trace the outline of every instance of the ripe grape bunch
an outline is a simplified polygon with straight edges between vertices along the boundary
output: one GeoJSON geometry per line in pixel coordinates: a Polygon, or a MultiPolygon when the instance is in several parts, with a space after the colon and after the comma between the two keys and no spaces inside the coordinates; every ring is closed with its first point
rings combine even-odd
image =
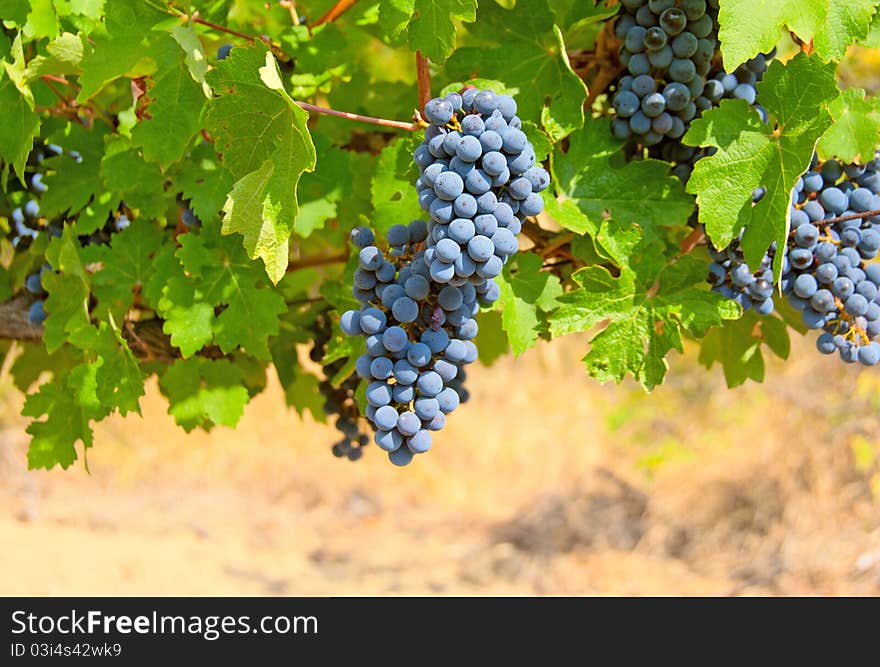
{"type": "MultiPolygon", "coordinates": [[[[353,374],[336,387],[331,379],[345,366],[345,359],[337,359],[323,367],[323,375],[317,388],[324,399],[323,411],[327,415],[337,415],[334,425],[341,434],[341,439],[332,446],[332,453],[339,458],[345,457],[352,461],[360,460],[363,453],[362,449],[370,443],[370,436],[362,430],[355,395],[359,379],[353,374]]],[[[317,363],[325,358],[328,344],[333,336],[334,327],[327,311],[318,313],[312,325],[312,346],[309,359],[317,363]]]]}
{"type": "MultiPolygon", "coordinates": [[[[791,229],[784,252],[780,287],[791,305],[801,312],[804,324],[810,329],[824,330],[817,340],[817,348],[824,354],[838,353],[845,362],[874,366],[880,363],[880,264],[875,261],[880,249],[880,157],[879,152],[868,165],[852,164],[843,165],[835,159],[821,163],[815,156],[810,169],[800,177],[793,191],[790,211],[791,229]]],[[[773,311],[772,263],[777,250],[775,243],[766,253],[757,272],[753,272],[745,262],[737,239],[723,251],[710,250],[709,281],[715,290],[764,316],[773,311]]]]}
{"type": "Polygon", "coordinates": [[[837,159],[820,163],[815,158],[812,167],[798,181],[792,194],[791,229],[788,252],[783,265],[781,287],[792,305],[801,311],[806,327],[825,330],[816,341],[819,351],[826,354],[838,352],[845,362],[874,366],[880,363],[880,264],[874,261],[880,248],[880,152],[867,165],[853,164],[842,165],[837,159]]]}
{"type": "Polygon", "coordinates": [[[428,101],[423,112],[428,123],[423,143],[413,153],[421,174],[416,183],[421,207],[430,214],[430,223],[419,220],[387,230],[388,255],[375,245],[373,233],[363,227],[353,230],[352,241],[360,249],[352,293],[364,304],[360,310],[343,313],[340,326],[346,334],[365,336],[367,352],[357,360],[356,373],[367,382],[365,415],[375,429],[375,441],[395,465],[405,465],[432,446],[432,433],[444,428],[446,416],[467,398],[464,367],[477,359],[478,350],[473,340],[479,329],[474,317],[482,305],[491,305],[501,293],[495,279],[518,248],[518,234],[526,217],[538,215],[544,207],[540,193],[550,184],[549,174],[536,163],[535,150],[522,131],[514,98],[487,90],[470,89],[428,101]]]}
{"type": "Polygon", "coordinates": [[[614,34],[623,42],[620,52],[620,61],[629,73],[621,78],[612,101],[616,114],[612,127],[614,135],[622,139],[633,139],[640,144],[650,147],[659,143],[665,138],[680,139],[685,133],[689,123],[698,113],[717,104],[715,86],[707,86],[707,80],[717,48],[717,22],[718,0],[622,0],[614,34]]]}

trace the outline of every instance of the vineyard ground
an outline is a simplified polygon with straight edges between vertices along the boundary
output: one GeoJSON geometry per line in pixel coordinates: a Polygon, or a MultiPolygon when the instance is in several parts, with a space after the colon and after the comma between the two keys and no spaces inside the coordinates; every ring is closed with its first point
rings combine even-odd
{"type": "Polygon", "coordinates": [[[859,432],[878,442],[877,422],[845,416],[877,414],[877,406],[846,409],[844,402],[878,395],[877,379],[808,350],[810,343],[798,340],[790,362],[771,365],[766,384],[727,391],[719,374],[694,367],[694,350],[672,369],[669,383],[647,397],[636,386],[602,387],[584,377],[575,361],[585,342],[567,338],[473,373],[472,402],[458,411],[431,455],[402,472],[372,451],[357,465],[335,460],[327,450],[334,430],[285,411],[277,384],[248,407],[239,429],[186,436],[171,423],[154,385],[143,402],[144,418],[112,418],[98,425],[89,476],[82,470],[27,473],[22,469],[26,442],[16,394],[4,380],[0,402],[0,555],[4,594],[174,595],[377,594],[837,594],[880,595],[880,487],[856,467],[851,444],[859,432]]]}

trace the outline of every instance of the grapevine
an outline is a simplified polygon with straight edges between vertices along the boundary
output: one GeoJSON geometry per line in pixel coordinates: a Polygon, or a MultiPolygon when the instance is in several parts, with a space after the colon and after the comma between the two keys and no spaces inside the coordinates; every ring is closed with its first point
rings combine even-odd
{"type": "Polygon", "coordinates": [[[767,6],[758,0],[624,0],[617,2],[435,0],[429,13],[421,2],[155,2],[106,0],[102,3],[7,2],[0,31],[0,346],[11,381],[25,396],[30,468],[71,467],[95,444],[92,425],[114,414],[138,413],[149,386],[158,386],[171,417],[183,430],[235,427],[251,400],[276,378],[290,409],[329,424],[327,450],[352,461],[381,455],[402,466],[441,443],[444,427],[469,398],[466,375],[508,351],[518,356],[541,342],[580,333],[584,371],[600,383],[633,380],[649,391],[665,381],[672,353],[697,354],[705,366],[721,365],[730,385],[763,380],[765,355],[787,355],[790,336],[808,332],[820,351],[875,373],[880,357],[880,101],[865,90],[849,86],[849,46],[877,47],[877,2],[862,2],[842,19],[840,3],[816,6],[807,21],[794,4],[773,6],[773,30],[744,30],[767,6]]]}

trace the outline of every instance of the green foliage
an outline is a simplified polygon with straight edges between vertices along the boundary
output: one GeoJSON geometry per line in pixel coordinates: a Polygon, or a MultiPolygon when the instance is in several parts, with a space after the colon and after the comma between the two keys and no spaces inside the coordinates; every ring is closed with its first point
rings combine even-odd
{"type": "MultiPolygon", "coordinates": [[[[724,248],[744,227],[743,246],[747,263],[757,266],[771,242],[784,243],[787,236],[791,188],[809,165],[817,139],[831,126],[831,115],[828,108],[840,94],[834,81],[834,65],[825,65],[816,58],[799,55],[785,65],[777,61],[773,63],[758,88],[762,103],[770,115],[770,123],[765,125],[743,100],[724,101],[719,108],[708,112],[693,123],[684,141],[692,145],[716,147],[719,152],[698,162],[688,185],[688,191],[697,195],[699,217],[715,247],[724,248]],[[751,200],[752,191],[759,186],[768,189],[765,197],[754,207],[751,200]]],[[[777,272],[783,258],[777,256],[777,272]]]]}
{"type": "Polygon", "coordinates": [[[880,2],[876,0],[849,0],[842,2],[835,0],[737,0],[720,3],[719,23],[720,27],[719,35],[726,69],[731,72],[740,64],[762,52],[769,52],[778,41],[781,31],[785,26],[806,42],[813,42],[817,53],[823,60],[838,60],[843,57],[847,46],[866,37],[874,14],[880,2]]]}
{"type": "MultiPolygon", "coordinates": [[[[325,421],[319,368],[304,358],[318,321],[337,321],[338,313],[357,305],[349,291],[355,263],[344,241],[353,225],[369,224],[378,234],[425,215],[418,205],[412,156],[421,134],[305,111],[299,102],[409,123],[418,104],[414,51],[430,59],[434,94],[472,84],[515,95],[524,130],[553,176],[544,214],[525,231],[540,251],[524,250],[504,268],[497,307],[478,313],[480,362],[488,365],[509,351],[519,355],[545,338],[587,332],[586,371],[600,382],[633,378],[649,390],[664,381],[669,353],[696,339],[704,366],[720,365],[730,386],[764,379],[766,349],[783,359],[789,355],[789,330],[800,326],[790,313],[763,319],[710,291],[705,281],[708,259],[701,247],[682,253],[682,241],[699,220],[713,243],[722,247],[740,234],[750,262],[787,234],[790,189],[817,149],[821,157],[868,161],[880,143],[880,109],[876,98],[860,89],[838,90],[835,66],[852,43],[878,46],[877,0],[722,0],[719,36],[725,65],[730,70],[794,32],[811,53],[773,63],[758,91],[769,125],[741,100],[727,101],[692,123],[686,142],[718,151],[698,163],[686,191],[665,162],[636,156],[612,136],[602,70],[614,65],[590,60],[615,46],[603,22],[616,14],[616,5],[578,0],[380,0],[358,2],[330,24],[314,25],[333,1],[302,2],[313,24],[293,26],[288,10],[262,0],[193,3],[116,0],[0,0],[0,225],[9,232],[12,212],[34,194],[34,170],[44,173],[39,225],[58,224],[61,236],[42,234],[26,248],[1,241],[0,298],[27,300],[23,280],[46,262],[52,266],[42,277],[47,315],[41,344],[4,345],[15,386],[28,394],[22,413],[31,419],[31,468],[69,467],[93,444],[92,424],[112,414],[137,412],[146,381],[155,374],[171,415],[184,430],[236,425],[249,401],[275,372],[291,408],[325,421]],[[32,151],[49,143],[65,149],[36,165],[32,151]],[[768,192],[752,207],[751,192],[760,185],[768,192]],[[217,59],[218,46],[232,44],[228,58],[217,59]],[[190,19],[197,9],[200,17],[232,33],[190,19]],[[122,215],[132,224],[114,232],[122,215]]],[[[335,334],[321,360],[334,387],[345,382],[364,343],[335,334]]]]}

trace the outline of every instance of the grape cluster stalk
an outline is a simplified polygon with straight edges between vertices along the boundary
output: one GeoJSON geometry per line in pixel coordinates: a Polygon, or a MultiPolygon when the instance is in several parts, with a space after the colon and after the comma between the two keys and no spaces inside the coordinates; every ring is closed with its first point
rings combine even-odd
{"type": "Polygon", "coordinates": [[[431,218],[393,226],[387,231],[387,253],[377,246],[372,232],[363,226],[352,231],[352,241],[359,250],[353,293],[363,307],[343,313],[339,324],[346,334],[365,336],[366,353],[357,360],[356,374],[367,382],[365,416],[374,428],[374,440],[395,465],[405,465],[432,447],[433,433],[444,428],[447,416],[466,400],[465,367],[478,359],[476,319],[480,306],[493,304],[501,293],[495,279],[518,250],[518,235],[526,218],[541,213],[544,204],[540,193],[550,185],[550,175],[536,163],[535,150],[522,130],[514,98],[487,90],[470,89],[428,101],[423,116],[430,124],[413,157],[421,173],[416,183],[420,205],[431,218]]]}

